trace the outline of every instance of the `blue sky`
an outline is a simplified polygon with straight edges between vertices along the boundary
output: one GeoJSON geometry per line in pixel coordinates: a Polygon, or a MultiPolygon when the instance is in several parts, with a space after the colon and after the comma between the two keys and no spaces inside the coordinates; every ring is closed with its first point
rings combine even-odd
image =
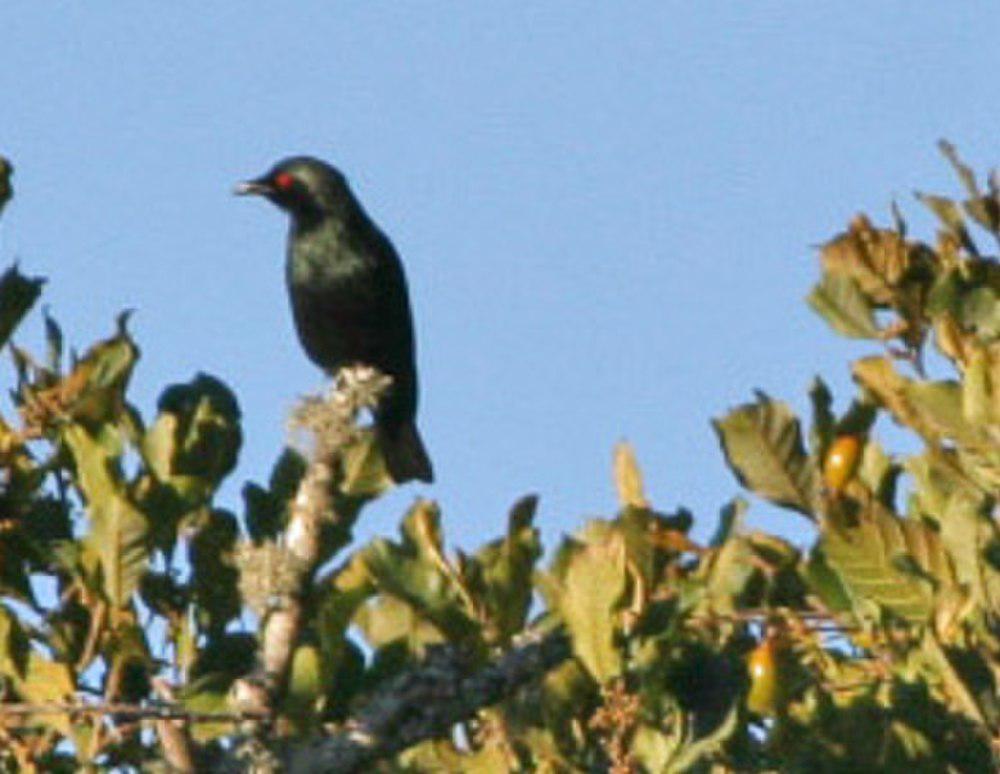
{"type": "MultiPolygon", "coordinates": [[[[998,163],[997,122],[1000,12],[988,4],[838,3],[327,3],[157,3],[130,14],[120,4],[10,2],[0,8],[0,152],[15,161],[17,197],[0,224],[0,259],[50,278],[44,301],[80,348],[111,332],[116,312],[130,306],[143,357],[134,379],[133,398],[148,417],[161,387],[205,370],[226,380],[240,396],[247,444],[222,503],[238,509],[242,480],[264,478],[284,439],[284,417],[297,396],[323,384],[295,340],[283,284],[284,218],[266,203],[232,198],[232,184],[295,152],[321,156],[343,168],[368,209],[394,241],[407,267],[416,317],[422,390],[420,424],[439,478],[433,486],[406,486],[368,511],[360,537],[393,531],[401,510],[419,494],[440,500],[449,537],[467,548],[501,530],[508,506],[529,490],[542,495],[540,524],[549,543],[584,517],[613,510],[608,463],[615,440],[628,437],[637,447],[656,506],[693,508],[704,536],[714,525],[718,507],[739,490],[724,464],[708,420],[762,388],[805,409],[805,390],[816,372],[833,383],[842,407],[852,393],[845,363],[872,348],[834,338],[802,302],[816,276],[815,247],[863,209],[885,222],[892,197],[901,201],[915,232],[929,239],[933,227],[910,196],[912,189],[959,191],[934,142],[947,136],[980,172],[998,163]]],[[[754,504],[757,525],[795,535],[796,517],[754,504]]],[[[38,347],[43,324],[36,312],[19,338],[38,347]]]]}

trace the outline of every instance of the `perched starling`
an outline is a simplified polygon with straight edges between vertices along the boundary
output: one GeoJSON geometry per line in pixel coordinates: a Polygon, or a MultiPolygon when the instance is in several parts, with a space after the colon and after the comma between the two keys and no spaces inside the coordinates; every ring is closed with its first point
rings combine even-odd
{"type": "Polygon", "coordinates": [[[290,214],[291,222],[287,251],[286,276],[294,319],[301,344],[312,361],[331,374],[346,365],[361,364],[375,367],[392,378],[392,385],[375,410],[376,432],[390,475],[398,484],[415,478],[429,483],[433,478],[432,467],[415,425],[417,393],[413,327],[405,274],[396,250],[353,195],[342,173],[330,165],[311,157],[292,157],[279,162],[263,176],[237,185],[236,193],[262,195],[290,214]]]}

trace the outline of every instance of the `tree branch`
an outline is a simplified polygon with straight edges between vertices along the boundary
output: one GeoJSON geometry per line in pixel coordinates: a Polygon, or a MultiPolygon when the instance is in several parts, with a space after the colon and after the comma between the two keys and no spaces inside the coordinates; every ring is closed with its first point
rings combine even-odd
{"type": "Polygon", "coordinates": [[[362,410],[375,405],[392,380],[372,368],[358,366],[339,370],[327,399],[312,397],[304,399],[293,413],[290,422],[293,428],[309,431],[313,437],[313,448],[310,461],[292,502],[287,525],[278,543],[264,548],[246,547],[241,563],[241,588],[244,598],[262,617],[260,661],[267,690],[262,692],[239,684],[256,678],[252,675],[237,681],[233,695],[253,697],[250,703],[238,702],[239,709],[266,713],[272,711],[284,691],[292,658],[304,622],[308,592],[316,570],[328,558],[324,537],[332,527],[343,533],[349,533],[358,512],[340,513],[336,507],[337,467],[344,449],[357,437],[356,419],[362,410]],[[279,553],[279,557],[273,563],[281,568],[262,583],[254,567],[259,552],[279,553]]]}
{"type": "Polygon", "coordinates": [[[522,686],[538,680],[571,655],[570,642],[563,632],[557,631],[513,649],[494,663],[472,674],[467,674],[469,666],[462,652],[449,645],[432,646],[424,663],[398,676],[376,694],[358,715],[347,723],[343,731],[320,740],[293,747],[283,758],[289,773],[319,771],[345,774],[365,770],[377,761],[426,740],[448,735],[456,724],[513,693],[522,686]]]}

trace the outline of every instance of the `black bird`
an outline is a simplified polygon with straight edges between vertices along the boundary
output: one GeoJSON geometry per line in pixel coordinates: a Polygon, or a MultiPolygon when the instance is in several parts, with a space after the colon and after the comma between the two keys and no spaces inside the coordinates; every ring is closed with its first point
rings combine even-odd
{"type": "Polygon", "coordinates": [[[286,275],[294,319],[301,344],[312,361],[331,374],[346,365],[361,364],[375,367],[392,378],[392,384],[375,411],[377,437],[390,475],[398,484],[413,479],[433,481],[432,466],[415,425],[417,398],[414,333],[406,280],[401,262],[391,242],[366,213],[339,170],[315,158],[302,156],[283,159],[261,177],[237,185],[236,193],[262,195],[290,214],[291,222],[287,248],[286,275]]]}

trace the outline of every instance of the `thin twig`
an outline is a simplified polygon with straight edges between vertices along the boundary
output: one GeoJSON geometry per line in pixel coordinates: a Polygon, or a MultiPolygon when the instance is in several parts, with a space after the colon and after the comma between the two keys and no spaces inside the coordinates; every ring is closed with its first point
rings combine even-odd
{"type": "Polygon", "coordinates": [[[222,723],[226,722],[239,723],[249,720],[259,720],[266,716],[261,713],[247,711],[239,712],[193,712],[179,705],[146,705],[126,703],[105,703],[85,704],[63,703],[9,703],[0,705],[0,718],[9,717],[26,717],[38,715],[115,715],[124,720],[141,719],[182,720],[193,723],[222,723]]]}

